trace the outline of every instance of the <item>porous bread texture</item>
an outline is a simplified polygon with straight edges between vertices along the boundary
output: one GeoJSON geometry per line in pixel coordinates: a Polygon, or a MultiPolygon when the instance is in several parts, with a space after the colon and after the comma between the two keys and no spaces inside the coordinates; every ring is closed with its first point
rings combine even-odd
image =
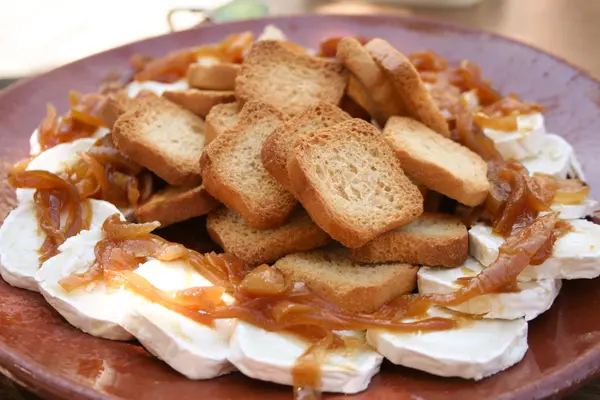
{"type": "Polygon", "coordinates": [[[188,67],[187,76],[188,85],[192,88],[212,90],[231,91],[235,88],[235,79],[240,69],[240,65],[231,63],[219,63],[210,65],[193,64],[188,67]]]}
{"type": "Polygon", "coordinates": [[[446,137],[450,137],[450,132],[448,124],[445,118],[433,100],[422,80],[419,73],[406,56],[398,51],[386,41],[382,39],[376,38],[368,42],[364,47],[373,58],[377,64],[385,73],[395,88],[395,94],[402,102],[405,113],[399,115],[409,116],[420,121],[434,131],[446,137]]]}
{"type": "Polygon", "coordinates": [[[219,206],[220,202],[208,194],[202,185],[194,187],[177,187],[169,186],[149,197],[147,201],[136,208],[134,216],[138,222],[148,222],[157,221],[161,223],[161,227],[167,226],[196,217],[204,215],[211,211],[219,206]]]}
{"type": "Polygon", "coordinates": [[[308,252],[291,254],[280,259],[273,265],[294,281],[304,282],[311,290],[342,308],[349,311],[370,313],[376,311],[384,304],[400,295],[408,293],[415,289],[418,267],[401,263],[363,264],[349,258],[346,249],[328,247],[308,252]]]}
{"type": "Polygon", "coordinates": [[[462,265],[468,257],[468,234],[466,226],[461,222],[459,218],[448,214],[432,213],[424,213],[418,219],[403,227],[392,230],[381,235],[359,248],[351,249],[350,256],[356,260],[369,263],[394,262],[400,262],[417,265],[456,267],[462,265]]]}
{"type": "Polygon", "coordinates": [[[254,43],[246,56],[241,69],[236,78],[235,93],[238,101],[242,104],[248,101],[261,101],[269,104],[290,115],[294,115],[319,102],[326,102],[338,105],[344,93],[347,81],[347,73],[344,68],[339,62],[309,55],[291,52],[281,41],[266,40],[254,43]]]}
{"type": "Polygon", "coordinates": [[[210,110],[217,104],[228,103],[235,101],[235,96],[233,91],[202,90],[196,89],[185,89],[187,90],[175,91],[165,91],[163,94],[164,97],[190,111],[196,115],[203,118],[206,117],[210,110]]]}
{"type": "Polygon", "coordinates": [[[273,228],[283,224],[294,209],[297,203],[293,195],[283,188],[266,170],[262,164],[260,156],[263,144],[276,127],[286,119],[285,115],[274,107],[262,102],[248,102],[242,109],[234,126],[213,140],[203,153],[200,161],[203,183],[209,193],[240,214],[251,226],[261,229],[273,228]]]}
{"type": "Polygon", "coordinates": [[[368,91],[363,92],[354,83],[352,90],[348,92],[352,98],[359,97],[358,104],[366,103],[368,106],[367,110],[382,127],[389,117],[397,115],[405,115],[406,111],[401,98],[397,94],[393,84],[390,81],[383,70],[379,67],[374,59],[358,40],[352,37],[344,37],[338,44],[336,57],[344,64],[364,88],[368,88],[368,91]]]}
{"type": "Polygon", "coordinates": [[[323,246],[331,242],[331,238],[316,225],[302,208],[298,208],[289,218],[284,225],[271,229],[256,229],[251,226],[233,210],[222,207],[208,214],[206,225],[208,233],[213,240],[222,247],[224,251],[234,255],[248,264],[254,266],[266,263],[271,263],[290,253],[306,251],[323,246]]]}
{"type": "Polygon", "coordinates": [[[239,105],[235,102],[232,103],[220,104],[213,106],[207,115],[205,121],[205,126],[206,146],[219,135],[234,126],[237,121],[239,113],[239,105]]]}
{"type": "Polygon", "coordinates": [[[261,154],[262,162],[268,172],[283,186],[289,190],[291,189],[287,167],[288,160],[298,139],[304,135],[313,131],[331,126],[352,118],[338,107],[329,103],[319,103],[308,108],[277,127],[274,130],[264,143],[261,154]]]}
{"type": "Polygon", "coordinates": [[[419,122],[407,117],[393,117],[388,120],[383,132],[383,136],[400,161],[404,170],[408,176],[428,187],[468,206],[474,207],[484,202],[489,192],[489,182],[487,178],[487,164],[480,156],[462,145],[440,135],[419,122]]]}
{"type": "Polygon", "coordinates": [[[360,119],[353,119],[307,134],[297,141],[287,166],[293,192],[317,224],[332,237],[349,248],[360,247],[382,233],[410,223],[423,213],[423,198],[417,187],[405,175],[398,160],[383,139],[381,133],[372,125],[360,119]]]}
{"type": "Polygon", "coordinates": [[[115,144],[120,150],[134,161],[150,170],[170,184],[176,186],[191,186],[200,182],[200,169],[198,161],[204,148],[204,121],[190,112],[165,98],[151,96],[137,99],[136,104],[120,116],[113,126],[112,137],[115,144]]]}

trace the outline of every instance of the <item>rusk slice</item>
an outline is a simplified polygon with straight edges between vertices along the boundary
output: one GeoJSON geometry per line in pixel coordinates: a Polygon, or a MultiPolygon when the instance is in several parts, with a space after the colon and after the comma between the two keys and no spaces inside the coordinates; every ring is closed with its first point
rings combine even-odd
{"type": "Polygon", "coordinates": [[[374,59],[358,40],[351,37],[347,37],[340,40],[337,49],[337,57],[352,73],[369,92],[364,94],[371,97],[377,108],[376,114],[370,113],[382,127],[389,117],[397,115],[405,115],[406,111],[401,99],[383,70],[379,67],[374,59]]]}
{"type": "Polygon", "coordinates": [[[408,225],[385,233],[363,246],[350,251],[351,258],[359,261],[371,263],[392,262],[401,262],[420,265],[454,267],[462,265],[468,256],[468,233],[465,225],[456,217],[447,214],[425,213],[408,225]]]}
{"type": "Polygon", "coordinates": [[[136,100],[136,104],[118,118],[113,127],[112,136],[116,146],[134,161],[150,170],[170,184],[175,186],[192,185],[200,182],[200,169],[198,161],[204,148],[204,123],[202,119],[174,103],[164,98],[151,96],[136,100]]]}
{"type": "Polygon", "coordinates": [[[177,91],[165,91],[163,94],[164,97],[203,118],[207,116],[212,107],[218,104],[229,103],[235,101],[235,96],[233,91],[220,91],[210,90],[188,89],[187,90],[177,91]]]}
{"type": "Polygon", "coordinates": [[[383,132],[383,136],[401,162],[402,167],[408,176],[428,187],[466,205],[473,207],[479,205],[486,199],[489,189],[489,183],[487,177],[487,165],[481,157],[467,148],[447,138],[443,137],[419,122],[406,117],[392,117],[388,121],[383,132]]]}
{"type": "Polygon", "coordinates": [[[271,263],[288,254],[314,249],[330,243],[332,239],[315,224],[304,210],[300,208],[291,215],[284,225],[273,229],[259,230],[248,225],[235,211],[223,207],[210,213],[207,218],[207,229],[211,238],[227,252],[232,254],[251,265],[259,265],[265,263],[271,263]]]}
{"type": "Polygon", "coordinates": [[[286,218],[291,214],[297,203],[293,195],[284,189],[266,170],[262,164],[260,154],[264,142],[277,126],[285,120],[284,114],[268,104],[259,102],[249,102],[242,108],[235,126],[214,139],[206,149],[200,161],[203,183],[209,193],[240,214],[251,226],[261,229],[273,228],[283,224],[286,218]]]}
{"type": "Polygon", "coordinates": [[[379,107],[375,103],[375,102],[363,84],[359,81],[357,77],[352,74],[350,74],[346,91],[346,95],[350,98],[357,104],[368,112],[372,119],[379,123],[378,121],[386,121],[387,118],[379,107]]]}
{"type": "Polygon", "coordinates": [[[449,137],[450,135],[448,123],[431,97],[418,72],[406,56],[398,51],[386,41],[382,39],[371,39],[364,47],[390,79],[396,90],[395,95],[402,100],[406,113],[401,115],[408,115],[420,121],[436,132],[444,136],[449,137]]]}
{"type": "Polygon", "coordinates": [[[101,119],[110,130],[114,125],[114,124],[119,117],[136,104],[136,99],[129,98],[125,91],[119,91],[109,97],[102,103],[99,114],[101,119]]]}
{"type": "Polygon", "coordinates": [[[235,79],[240,69],[240,65],[231,63],[218,63],[220,64],[207,65],[193,64],[188,67],[187,76],[188,85],[192,88],[214,90],[225,90],[230,91],[234,89],[235,85],[235,79]]]}
{"type": "Polygon", "coordinates": [[[398,160],[383,139],[381,133],[372,125],[362,120],[352,119],[322,130],[316,131],[306,135],[299,139],[288,162],[288,170],[293,192],[317,224],[331,236],[349,248],[360,247],[382,233],[410,223],[423,212],[423,198],[418,188],[405,175],[398,160]]]}
{"type": "Polygon", "coordinates": [[[330,247],[309,252],[292,254],[277,261],[274,265],[293,280],[303,282],[311,289],[328,300],[349,311],[358,312],[374,312],[387,302],[400,295],[408,293],[415,289],[418,267],[401,263],[363,264],[349,258],[345,249],[330,247]]]}
{"type": "Polygon", "coordinates": [[[242,104],[250,100],[262,101],[280,109],[287,114],[294,115],[319,102],[327,102],[338,105],[344,93],[347,81],[347,73],[339,62],[322,58],[292,52],[280,41],[265,40],[254,43],[247,54],[241,69],[236,79],[235,93],[237,98],[242,104]]]}
{"type": "Polygon", "coordinates": [[[205,120],[206,126],[205,125],[206,137],[206,146],[219,135],[225,131],[233,127],[237,121],[239,113],[239,107],[237,103],[233,102],[234,103],[219,104],[212,107],[205,120]]]}
{"type": "Polygon", "coordinates": [[[283,186],[289,189],[291,188],[287,168],[287,163],[288,159],[293,152],[293,148],[299,138],[308,133],[340,123],[351,118],[349,115],[333,104],[325,103],[319,103],[309,108],[277,127],[264,143],[261,154],[263,164],[269,173],[283,186]]]}
{"type": "Polygon", "coordinates": [[[138,222],[147,222],[156,221],[160,222],[162,227],[206,214],[216,208],[220,203],[214,198],[208,194],[203,186],[191,187],[175,187],[169,186],[164,189],[154,194],[144,203],[139,206],[135,212],[135,217],[138,222]]]}

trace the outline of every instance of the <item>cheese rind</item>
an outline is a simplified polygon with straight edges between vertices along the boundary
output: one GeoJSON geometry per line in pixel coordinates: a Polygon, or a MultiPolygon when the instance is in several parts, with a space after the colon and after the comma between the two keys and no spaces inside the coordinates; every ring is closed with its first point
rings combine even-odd
{"type": "MultiPolygon", "coordinates": [[[[521,361],[527,350],[527,324],[524,319],[505,320],[482,319],[467,321],[456,329],[441,331],[405,333],[397,333],[374,330],[367,330],[367,340],[377,351],[394,364],[416,369],[440,376],[479,380],[504,370],[521,361]]],[[[428,316],[450,317],[447,311],[437,308],[431,308],[428,316]]]]}
{"type": "MultiPolygon", "coordinates": [[[[537,281],[523,282],[518,282],[518,291],[492,293],[478,296],[459,305],[450,307],[451,309],[469,314],[481,315],[485,318],[498,319],[512,319],[525,318],[528,322],[549,309],[560,291],[561,280],[547,279],[537,281]]],[[[417,281],[420,294],[431,294],[435,293],[442,294],[451,293],[459,290],[462,286],[456,280],[466,277],[474,277],[485,268],[475,260],[470,258],[460,267],[453,268],[423,267],[418,272],[417,281]]]]}
{"type": "MultiPolygon", "coordinates": [[[[556,240],[553,249],[553,254],[540,265],[526,267],[519,276],[517,280],[524,281],[547,279],[592,279],[600,276],[600,226],[586,220],[572,220],[567,222],[572,226],[570,231],[556,240]]],[[[470,254],[482,264],[487,266],[496,260],[500,247],[504,240],[502,237],[492,232],[492,228],[482,224],[476,224],[469,230],[470,254]]]]}
{"type": "MultiPolygon", "coordinates": [[[[239,320],[231,338],[230,361],[245,375],[252,378],[287,385],[293,385],[292,369],[296,361],[309,347],[309,343],[302,339],[291,334],[276,332],[269,332],[239,320]]],[[[321,385],[320,390],[324,392],[356,393],[366,389],[372,377],[379,372],[382,356],[368,348],[349,348],[328,352],[321,367],[321,385]]],[[[360,337],[361,332],[343,332],[343,334],[360,337]]]]}
{"type": "Polygon", "coordinates": [[[540,112],[527,115],[521,115],[517,116],[517,131],[512,132],[498,131],[491,129],[484,129],[483,133],[494,142],[495,147],[500,154],[506,159],[522,160],[531,157],[537,156],[543,149],[546,133],[543,116],[540,112]]]}
{"type": "MultiPolygon", "coordinates": [[[[235,369],[228,360],[229,352],[229,341],[233,328],[234,321],[229,319],[216,320],[213,327],[199,323],[139,296],[132,295],[134,299],[131,310],[121,321],[123,327],[140,341],[145,348],[180,373],[191,379],[210,379],[230,372],[235,369]]],[[[145,278],[152,284],[161,290],[180,290],[193,287],[205,287],[213,285],[201,276],[193,267],[182,261],[162,262],[155,259],[141,265],[135,272],[145,278]]]]}
{"type": "Polygon", "coordinates": [[[92,282],[85,287],[78,288],[68,292],[59,284],[60,280],[73,274],[81,274],[87,271],[93,264],[95,260],[94,246],[102,239],[102,232],[99,228],[87,231],[83,231],[77,235],[70,238],[58,248],[60,253],[46,261],[35,275],[41,292],[47,302],[67,320],[70,324],[83,331],[97,337],[114,340],[129,340],[133,337],[120,326],[120,321],[128,311],[129,305],[127,294],[121,290],[108,291],[103,281],[92,282]]]}

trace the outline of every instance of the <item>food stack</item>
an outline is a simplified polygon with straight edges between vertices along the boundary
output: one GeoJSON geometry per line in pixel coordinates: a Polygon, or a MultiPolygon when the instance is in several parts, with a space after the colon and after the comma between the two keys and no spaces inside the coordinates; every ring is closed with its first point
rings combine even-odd
{"type": "MultiPolygon", "coordinates": [[[[458,292],[497,266],[509,240],[498,233],[484,210],[497,189],[488,178],[498,159],[517,161],[532,174],[543,173],[542,179],[584,178],[571,147],[559,136],[546,133],[541,112],[533,106],[526,112],[517,97],[508,97],[491,108],[480,108],[477,89],[460,90],[431,79],[431,73],[443,71],[408,58],[382,38],[363,43],[351,37],[338,40],[335,58],[318,57],[290,42],[279,31],[274,39],[263,37],[226,62],[206,56],[186,66],[186,78],[167,83],[143,78],[110,95],[100,111],[118,151],[153,175],[158,188],[133,209],[120,209],[139,222],[159,221],[163,227],[204,215],[209,236],[225,251],[251,266],[272,265],[290,279],[347,312],[373,314],[400,297],[414,293],[436,296],[458,292]],[[478,153],[459,132],[460,109],[482,109],[474,116],[490,152],[478,153]],[[455,93],[450,106],[440,100],[440,93],[455,93]]],[[[340,333],[370,344],[353,353],[333,353],[321,365],[320,388],[325,391],[352,393],[365,389],[384,357],[395,363],[439,375],[480,379],[519,363],[527,349],[527,322],[549,309],[559,292],[562,279],[591,278],[600,275],[600,227],[584,219],[596,205],[578,185],[565,202],[555,202],[547,212],[556,211],[567,227],[554,243],[553,254],[540,264],[527,266],[512,284],[446,307],[431,307],[424,317],[459,320],[456,329],[427,332],[399,332],[373,329],[340,333]]],[[[270,332],[248,323],[231,321],[214,329],[190,327],[194,335],[210,335],[222,353],[210,357],[202,345],[189,350],[166,320],[174,317],[182,327],[191,322],[155,304],[111,321],[119,329],[124,329],[175,369],[193,379],[208,378],[236,369],[253,378],[294,385],[294,364],[310,345],[286,332],[270,332]],[[187,355],[187,361],[172,354],[171,347],[187,355]],[[196,362],[210,364],[211,368],[200,371],[196,362]],[[143,328],[152,325],[160,334],[153,335],[143,328]]],[[[167,291],[211,284],[200,276],[192,284],[183,282],[185,263],[168,264],[149,259],[136,272],[167,291]]],[[[68,298],[67,294],[51,294],[42,283],[53,276],[36,277],[34,268],[27,287],[35,289],[39,283],[46,298],[68,298]]],[[[72,318],[68,321],[88,332],[113,339],[125,339],[128,335],[104,335],[72,318]]],[[[57,257],[74,251],[68,244],[57,257]]],[[[3,257],[4,277],[9,263],[3,257]]]]}

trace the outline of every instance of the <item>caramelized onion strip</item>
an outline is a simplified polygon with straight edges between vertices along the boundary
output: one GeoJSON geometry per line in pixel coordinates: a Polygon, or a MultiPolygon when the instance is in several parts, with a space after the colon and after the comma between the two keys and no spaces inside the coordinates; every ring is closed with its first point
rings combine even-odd
{"type": "Polygon", "coordinates": [[[473,298],[487,293],[491,293],[515,281],[517,277],[546,243],[553,240],[554,228],[558,220],[557,213],[549,213],[536,219],[532,224],[523,229],[518,233],[506,239],[499,250],[499,255],[495,262],[483,270],[466,285],[456,292],[445,294],[422,295],[420,302],[448,306],[460,304],[473,298]]]}
{"type": "Polygon", "coordinates": [[[120,240],[134,238],[148,234],[160,226],[160,223],[156,221],[152,222],[137,224],[128,223],[121,220],[119,214],[114,214],[105,221],[103,225],[103,230],[107,238],[115,240],[120,240]]]}

